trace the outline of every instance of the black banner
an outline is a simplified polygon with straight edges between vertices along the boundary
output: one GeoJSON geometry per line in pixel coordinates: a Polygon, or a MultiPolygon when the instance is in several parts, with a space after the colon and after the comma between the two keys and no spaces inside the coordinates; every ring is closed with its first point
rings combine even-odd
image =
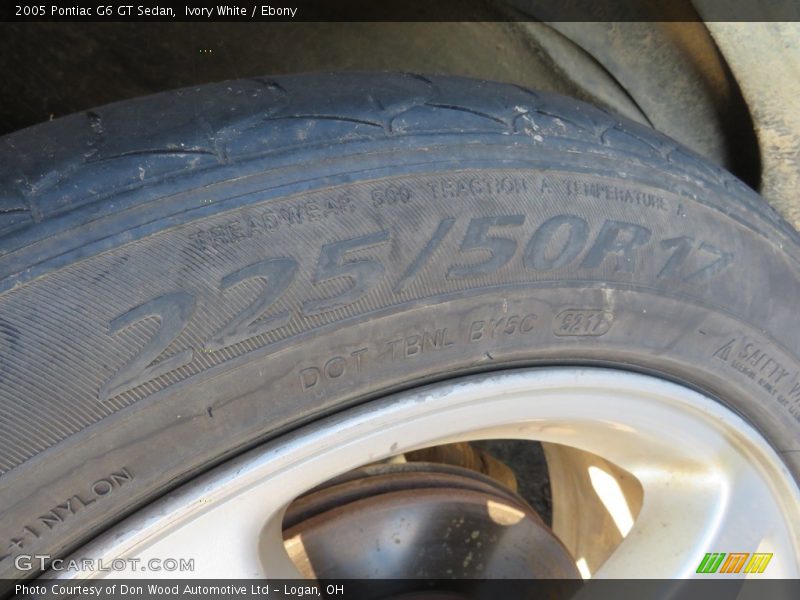
{"type": "Polygon", "coordinates": [[[46,600],[89,599],[104,600],[237,600],[241,599],[278,600],[313,598],[352,600],[454,600],[459,599],[482,600],[618,600],[622,599],[641,600],[797,600],[800,596],[800,580],[734,579],[713,575],[707,579],[679,580],[549,580],[531,581],[509,580],[349,580],[327,581],[281,580],[213,580],[209,579],[179,580],[102,580],[94,581],[44,580],[12,584],[15,597],[46,600]]]}
{"type": "Polygon", "coordinates": [[[206,0],[68,0],[60,3],[49,0],[16,0],[0,4],[0,20],[10,22],[332,22],[421,22],[518,21],[530,20],[553,21],[771,21],[800,21],[800,3],[795,0],[680,0],[669,2],[629,0],[473,0],[221,0],[217,2],[206,0]]]}

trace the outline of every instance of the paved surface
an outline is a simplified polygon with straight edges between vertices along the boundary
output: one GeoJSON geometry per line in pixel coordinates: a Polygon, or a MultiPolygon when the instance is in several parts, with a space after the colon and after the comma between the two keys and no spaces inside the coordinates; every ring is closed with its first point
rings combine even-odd
{"type": "Polygon", "coordinates": [[[541,444],[536,442],[513,440],[500,440],[496,441],[472,442],[475,447],[486,451],[512,468],[517,476],[519,494],[528,501],[548,525],[552,525],[552,504],[547,467],[543,450],[541,444]]]}

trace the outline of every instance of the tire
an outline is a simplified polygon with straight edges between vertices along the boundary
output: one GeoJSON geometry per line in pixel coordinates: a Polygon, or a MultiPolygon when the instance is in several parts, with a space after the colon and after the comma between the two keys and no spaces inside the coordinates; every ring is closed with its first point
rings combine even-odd
{"type": "Polygon", "coordinates": [[[655,374],[701,390],[748,419],[779,452],[796,479],[800,479],[800,336],[798,325],[800,237],[755,194],[727,172],[651,130],[573,100],[501,84],[444,77],[381,75],[311,75],[239,81],[181,90],[111,105],[23,130],[3,138],[0,172],[0,577],[29,577],[14,567],[15,555],[64,553],[136,508],[210,466],[316,417],[403,388],[471,372],[547,363],[603,365],[655,374]]]}

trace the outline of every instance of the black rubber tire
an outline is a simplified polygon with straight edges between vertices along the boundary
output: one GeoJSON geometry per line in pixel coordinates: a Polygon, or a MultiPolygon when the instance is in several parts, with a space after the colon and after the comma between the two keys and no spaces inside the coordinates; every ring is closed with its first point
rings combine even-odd
{"type": "Polygon", "coordinates": [[[800,333],[798,326],[800,237],[757,196],[732,176],[664,136],[576,101],[500,84],[449,78],[381,74],[300,76],[229,82],[133,100],[32,127],[2,138],[0,228],[0,577],[29,577],[13,565],[17,554],[62,554],[137,507],[220,460],[310,419],[400,388],[471,372],[537,364],[595,364],[654,373],[700,389],[741,414],[768,438],[796,477],[800,474],[800,333]]]}

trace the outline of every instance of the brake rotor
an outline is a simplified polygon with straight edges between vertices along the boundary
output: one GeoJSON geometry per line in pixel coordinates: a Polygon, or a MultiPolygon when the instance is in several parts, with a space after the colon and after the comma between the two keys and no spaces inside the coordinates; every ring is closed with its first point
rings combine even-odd
{"type": "Polygon", "coordinates": [[[284,519],[284,541],[288,554],[304,576],[319,579],[579,579],[580,575],[570,554],[531,507],[519,496],[490,478],[460,467],[428,463],[408,463],[371,466],[354,471],[304,495],[290,506],[284,519]]]}

